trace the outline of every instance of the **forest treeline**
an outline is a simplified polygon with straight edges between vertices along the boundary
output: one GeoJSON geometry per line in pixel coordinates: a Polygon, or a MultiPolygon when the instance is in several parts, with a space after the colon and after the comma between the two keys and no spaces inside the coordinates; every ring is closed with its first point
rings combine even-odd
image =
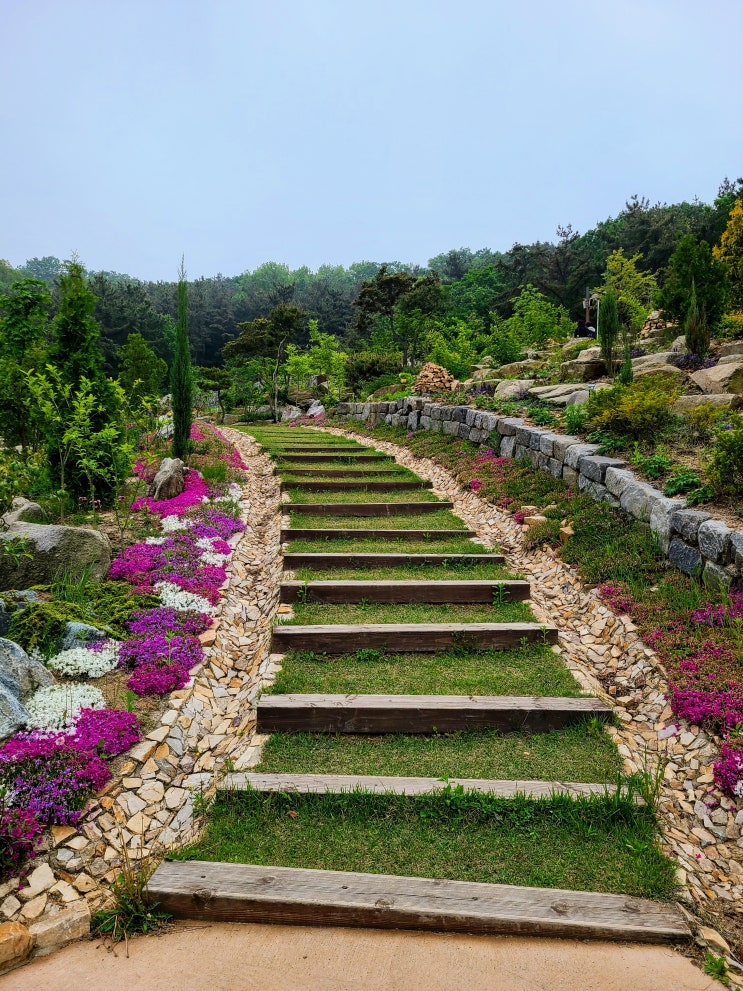
{"type": "MultiPolygon", "coordinates": [[[[345,266],[322,265],[317,271],[270,262],[236,276],[201,277],[188,282],[188,317],[193,360],[197,366],[222,366],[224,346],[240,339],[241,327],[269,318],[279,305],[301,314],[300,326],[293,338],[301,348],[309,343],[310,325],[336,338],[346,352],[359,352],[373,346],[381,315],[387,314],[385,333],[396,318],[406,329],[400,340],[392,339],[406,359],[416,359],[415,347],[433,321],[468,321],[487,334],[494,320],[511,318],[520,290],[529,285],[574,318],[580,316],[586,288],[601,284],[609,257],[620,249],[627,258],[635,258],[638,271],[652,275],[659,286],[664,284],[670,258],[684,235],[715,246],[720,240],[736,200],[743,196],[743,178],[734,181],[724,180],[712,205],[698,201],[655,205],[634,195],[617,215],[580,234],[570,226],[558,228],[555,242],[516,243],[507,251],[454,249],[430,259],[426,267],[395,261],[380,263],[364,261],[345,266]]],[[[120,356],[130,334],[140,334],[159,357],[171,363],[177,315],[177,281],[142,281],[121,273],[88,271],[87,282],[97,300],[94,315],[99,327],[106,372],[116,375],[120,370],[120,356]]],[[[65,264],[56,257],[30,258],[20,269],[0,260],[0,294],[7,293],[12,285],[25,278],[42,280],[51,290],[51,319],[60,305],[59,280],[65,264]]]]}

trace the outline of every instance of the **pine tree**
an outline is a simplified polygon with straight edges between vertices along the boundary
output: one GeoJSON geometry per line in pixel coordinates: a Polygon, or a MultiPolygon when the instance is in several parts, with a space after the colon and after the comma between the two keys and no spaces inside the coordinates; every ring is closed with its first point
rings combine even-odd
{"type": "Polygon", "coordinates": [[[172,457],[186,461],[189,453],[192,418],[193,377],[188,329],[187,308],[188,304],[186,275],[183,259],[179,270],[178,291],[178,320],[176,330],[174,354],[170,383],[174,428],[172,444],[172,457]]]}
{"type": "Polygon", "coordinates": [[[614,351],[619,333],[619,319],[616,294],[610,289],[605,292],[601,302],[600,313],[599,340],[602,356],[606,364],[608,373],[613,376],[614,366],[614,351]]]}
{"type": "Polygon", "coordinates": [[[703,309],[700,311],[697,301],[696,287],[693,279],[692,282],[687,313],[684,322],[684,331],[687,350],[693,355],[703,356],[707,353],[710,343],[710,330],[703,309]]]}
{"type": "Polygon", "coordinates": [[[730,288],[730,301],[732,309],[739,312],[743,311],[743,201],[737,199],[730,213],[727,226],[721,237],[720,245],[713,248],[713,254],[725,267],[730,288]]]}

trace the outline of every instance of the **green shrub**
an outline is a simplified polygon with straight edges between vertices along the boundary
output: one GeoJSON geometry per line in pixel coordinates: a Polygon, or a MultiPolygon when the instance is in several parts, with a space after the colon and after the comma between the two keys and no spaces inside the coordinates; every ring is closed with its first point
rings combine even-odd
{"type": "Polygon", "coordinates": [[[707,469],[707,476],[716,493],[720,494],[743,495],[743,414],[731,415],[730,429],[715,429],[715,441],[712,449],[710,462],[707,469]]]}
{"type": "Polygon", "coordinates": [[[697,472],[686,468],[679,468],[672,473],[667,482],[664,488],[664,495],[668,497],[672,497],[698,489],[702,486],[702,482],[697,472]]]}
{"type": "Polygon", "coordinates": [[[648,375],[628,386],[617,384],[607,389],[592,391],[589,396],[587,408],[590,420],[597,429],[638,438],[651,436],[671,421],[670,406],[680,393],[681,387],[659,375],[648,375]]]}
{"type": "Polygon", "coordinates": [[[735,312],[726,314],[722,317],[715,336],[721,340],[735,340],[743,338],[743,312],[735,312]]]}
{"type": "Polygon", "coordinates": [[[633,455],[631,460],[633,465],[652,479],[658,479],[665,475],[669,470],[671,465],[671,460],[660,447],[654,454],[648,456],[644,455],[640,452],[638,442],[635,442],[633,455]]]}
{"type": "Polygon", "coordinates": [[[566,429],[569,434],[576,434],[584,432],[589,416],[585,404],[575,404],[577,405],[567,406],[565,410],[565,425],[566,429]]]}

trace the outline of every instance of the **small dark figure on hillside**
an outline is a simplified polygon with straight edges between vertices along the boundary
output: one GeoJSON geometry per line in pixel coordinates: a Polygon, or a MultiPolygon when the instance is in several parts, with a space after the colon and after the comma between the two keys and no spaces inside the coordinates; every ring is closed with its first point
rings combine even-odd
{"type": "Polygon", "coordinates": [[[577,323],[577,327],[574,336],[578,338],[596,338],[596,330],[589,322],[587,325],[584,319],[580,318],[577,323]]]}

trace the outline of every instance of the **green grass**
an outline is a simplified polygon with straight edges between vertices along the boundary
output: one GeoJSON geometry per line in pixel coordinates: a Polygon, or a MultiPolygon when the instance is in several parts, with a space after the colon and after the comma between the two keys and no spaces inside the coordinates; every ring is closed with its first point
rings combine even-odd
{"type": "Polygon", "coordinates": [[[388,795],[263,795],[253,792],[218,795],[204,837],[187,855],[195,859],[456,879],[472,881],[625,893],[638,896],[668,897],[673,889],[674,866],[659,851],[651,812],[633,806],[628,796],[585,799],[504,800],[486,796],[467,796],[454,789],[447,795],[410,798],[388,795]]]}
{"type": "Polygon", "coordinates": [[[290,652],[282,659],[282,668],[271,690],[272,694],[352,694],[493,695],[578,697],[581,688],[564,665],[560,657],[544,647],[510,650],[454,651],[434,655],[372,651],[368,650],[340,657],[326,657],[308,652],[290,652]]]}
{"type": "Polygon", "coordinates": [[[384,471],[377,473],[371,470],[366,471],[363,476],[356,477],[348,475],[337,477],[318,475],[308,475],[298,476],[290,469],[280,472],[282,482],[286,485],[296,485],[300,486],[307,482],[317,483],[324,482],[339,483],[343,482],[352,483],[413,481],[420,481],[417,476],[404,470],[398,471],[384,471]]]}
{"type": "MultiPolygon", "coordinates": [[[[484,556],[498,552],[487,548],[467,537],[450,537],[443,539],[434,539],[424,540],[361,538],[356,539],[344,538],[331,538],[292,540],[288,541],[290,552],[345,553],[357,552],[362,553],[393,553],[472,554],[484,556]]],[[[389,529],[386,518],[379,528],[389,529]]]]}
{"type": "Polygon", "coordinates": [[[295,618],[289,622],[295,625],[319,624],[404,623],[485,623],[536,622],[528,604],[520,601],[506,602],[495,604],[439,604],[419,603],[397,604],[374,603],[360,604],[337,604],[313,602],[296,602],[292,604],[295,618]]]}
{"type": "Polygon", "coordinates": [[[301,488],[287,487],[292,504],[341,503],[397,503],[436,502],[441,500],[428,489],[423,488],[387,491],[373,491],[358,489],[350,491],[334,490],[307,491],[301,488]]]}
{"type": "Polygon", "coordinates": [[[394,567],[315,568],[303,567],[294,571],[297,580],[302,581],[365,580],[369,581],[384,580],[438,580],[445,581],[506,580],[514,578],[503,565],[484,561],[474,563],[464,562],[460,564],[451,562],[445,567],[441,565],[423,565],[419,564],[394,567]]]}
{"type": "Polygon", "coordinates": [[[258,772],[376,774],[401,776],[458,777],[522,780],[544,780],[613,783],[621,772],[621,757],[600,723],[587,720],[560,730],[532,734],[524,732],[501,734],[491,729],[476,729],[447,734],[421,735],[332,735],[301,733],[272,735],[265,744],[258,772]]]}
{"type": "Polygon", "coordinates": [[[468,529],[464,522],[450,511],[444,509],[426,513],[383,516],[365,516],[307,515],[291,507],[297,504],[287,504],[286,508],[289,509],[289,525],[298,528],[339,529],[425,529],[429,530],[442,529],[468,529]]]}

